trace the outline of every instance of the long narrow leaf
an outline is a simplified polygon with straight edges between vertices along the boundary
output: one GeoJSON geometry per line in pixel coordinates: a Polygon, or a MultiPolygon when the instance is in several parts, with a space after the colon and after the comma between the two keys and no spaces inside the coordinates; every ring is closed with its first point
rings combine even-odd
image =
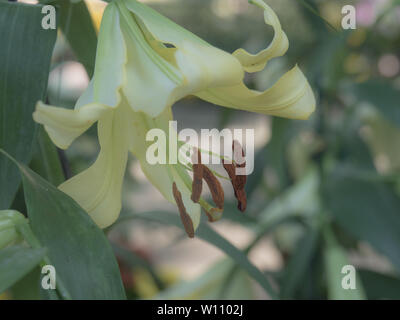
{"type": "MultiPolygon", "coordinates": [[[[46,91],[51,56],[56,37],[56,30],[48,29],[43,29],[41,24],[43,16],[41,12],[42,5],[29,5],[21,3],[0,2],[0,37],[1,41],[0,50],[0,148],[5,150],[20,162],[26,164],[31,160],[32,146],[35,136],[36,126],[32,118],[32,114],[36,101],[43,99],[46,91]]],[[[0,157],[0,209],[8,209],[17,191],[20,181],[18,169],[4,157],[0,157]]]]}
{"type": "Polygon", "coordinates": [[[35,249],[20,247],[22,246],[12,246],[0,250],[0,294],[20,279],[26,275],[36,266],[37,266],[46,253],[46,249],[44,248],[35,249]]]}
{"type": "MultiPolygon", "coordinates": [[[[37,174],[25,166],[13,160],[17,165],[21,173],[29,220],[32,229],[39,242],[48,249],[48,258],[54,265],[57,274],[70,294],[72,299],[125,299],[125,294],[117,263],[111,247],[102,230],[98,228],[85,211],[71,198],[56,188],[37,174]]],[[[0,149],[0,153],[10,156],[0,149]]]]}
{"type": "MultiPolygon", "coordinates": [[[[227,240],[211,228],[206,223],[201,223],[196,233],[198,237],[218,248],[230,257],[241,267],[255,280],[259,283],[262,288],[268,293],[271,298],[275,298],[277,297],[275,292],[268,280],[261,271],[250,262],[245,254],[244,254],[227,240]]],[[[150,220],[165,224],[173,225],[181,228],[181,223],[178,216],[168,212],[146,212],[132,215],[125,215],[120,221],[127,219],[138,218],[150,220]]]]}

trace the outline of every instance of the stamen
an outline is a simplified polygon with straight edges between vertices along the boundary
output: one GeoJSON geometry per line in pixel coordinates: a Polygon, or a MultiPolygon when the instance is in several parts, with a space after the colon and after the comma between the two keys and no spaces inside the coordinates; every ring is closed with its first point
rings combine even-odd
{"type": "MultiPolygon", "coordinates": [[[[236,168],[243,168],[243,170],[246,166],[245,157],[245,153],[240,143],[236,140],[234,140],[232,144],[233,156],[233,160],[234,158],[236,168]]],[[[236,188],[239,189],[244,189],[247,180],[247,176],[248,175],[245,174],[241,175],[236,175],[236,188]]],[[[235,169],[235,174],[236,174],[236,170],[235,169]]]]}
{"type": "Polygon", "coordinates": [[[235,165],[232,163],[226,163],[224,159],[223,158],[222,163],[224,168],[228,174],[229,177],[233,185],[235,182],[236,178],[235,169],[235,165]]]}
{"type": "Polygon", "coordinates": [[[203,177],[207,184],[209,188],[214,202],[219,209],[223,209],[224,205],[224,192],[222,187],[219,181],[214,175],[209,168],[203,165],[203,177]]]}
{"type": "Polygon", "coordinates": [[[176,184],[177,183],[173,182],[173,194],[180,213],[181,220],[185,229],[186,232],[189,237],[192,238],[194,237],[194,229],[192,221],[188,213],[187,212],[183,202],[181,194],[177,188],[176,184]]]}
{"type": "Polygon", "coordinates": [[[210,222],[214,222],[220,220],[222,216],[223,210],[218,208],[214,208],[214,207],[209,210],[209,211],[204,209],[205,212],[208,218],[209,223],[210,222]]]}
{"type": "Polygon", "coordinates": [[[247,179],[247,175],[236,175],[236,168],[245,168],[246,164],[245,159],[245,154],[243,148],[237,140],[234,140],[232,144],[233,156],[234,163],[227,163],[223,159],[223,166],[227,173],[230,178],[234,191],[235,196],[238,201],[238,205],[237,206],[240,211],[244,212],[246,208],[247,204],[246,192],[244,190],[247,179]]]}
{"type": "Polygon", "coordinates": [[[239,190],[235,192],[235,195],[238,201],[238,202],[237,206],[240,211],[243,212],[246,210],[247,202],[246,193],[244,189],[239,189],[239,190]]]}
{"type": "Polygon", "coordinates": [[[191,199],[193,202],[198,203],[201,196],[202,188],[203,170],[203,166],[201,163],[201,152],[197,149],[195,147],[194,152],[192,157],[193,165],[192,164],[193,173],[192,192],[191,199]]]}

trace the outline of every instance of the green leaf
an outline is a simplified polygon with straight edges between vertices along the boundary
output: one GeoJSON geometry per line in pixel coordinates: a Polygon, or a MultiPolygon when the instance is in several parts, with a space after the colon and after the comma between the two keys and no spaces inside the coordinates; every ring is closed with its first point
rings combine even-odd
{"type": "Polygon", "coordinates": [[[156,272],[150,263],[134,252],[130,250],[124,248],[115,244],[112,244],[112,247],[117,257],[120,259],[127,265],[131,268],[140,267],[146,269],[151,275],[155,283],[159,289],[162,289],[164,286],[163,282],[158,276],[156,272]]]}
{"type": "MultiPolygon", "coordinates": [[[[41,11],[42,5],[29,5],[21,3],[0,2],[0,37],[1,41],[0,52],[0,146],[19,161],[26,164],[30,161],[36,128],[32,115],[36,101],[43,100],[46,92],[50,61],[56,37],[56,30],[44,30],[41,26],[43,15],[41,11]]],[[[0,158],[0,209],[9,209],[20,182],[18,171],[4,156],[0,158]]]]}
{"type": "Polygon", "coordinates": [[[240,211],[238,210],[237,205],[236,199],[230,201],[229,200],[224,203],[224,213],[222,217],[222,219],[231,221],[232,222],[240,224],[246,227],[253,228],[257,227],[258,221],[254,217],[249,214],[244,214],[240,211]]]}
{"type": "Polygon", "coordinates": [[[364,118],[364,122],[368,127],[368,134],[365,135],[365,139],[373,154],[377,156],[384,155],[384,158],[389,160],[385,166],[385,174],[390,174],[400,170],[400,148],[398,147],[400,139],[400,127],[397,127],[375,111],[371,115],[364,118]]]}
{"type": "Polygon", "coordinates": [[[197,235],[204,240],[219,248],[223,252],[229,256],[243,269],[265,290],[265,292],[271,296],[271,298],[276,298],[276,293],[272,288],[267,278],[261,273],[259,269],[252,264],[244,254],[223,237],[216,232],[206,224],[202,223],[199,227],[197,231],[197,235]]]}
{"type": "Polygon", "coordinates": [[[30,166],[34,171],[38,173],[44,178],[55,186],[59,185],[66,180],[65,178],[58,153],[56,148],[50,139],[48,135],[41,125],[38,129],[36,148],[30,166]]]}
{"type": "MultiPolygon", "coordinates": [[[[10,287],[8,291],[11,295],[11,299],[16,300],[40,300],[41,296],[40,297],[41,284],[40,286],[41,278],[41,270],[40,264],[35,267],[25,276],[18,280],[15,284],[10,287]]],[[[54,290],[46,290],[46,292],[54,290]]]]}
{"type": "Polygon", "coordinates": [[[43,289],[41,285],[40,285],[39,289],[39,293],[42,300],[60,300],[60,298],[56,290],[53,290],[43,289]]]}
{"type": "Polygon", "coordinates": [[[306,74],[311,84],[318,88],[324,88],[330,90],[337,90],[337,86],[340,80],[343,76],[343,61],[347,51],[346,42],[351,33],[348,29],[342,32],[333,34],[328,34],[325,32],[321,32],[321,28],[318,29],[315,24],[311,27],[319,33],[319,39],[315,46],[311,47],[308,52],[308,66],[306,74]]]}
{"type": "Polygon", "coordinates": [[[21,166],[20,168],[23,175],[24,192],[28,210],[28,214],[33,231],[41,243],[47,247],[49,251],[48,255],[71,295],[72,299],[124,299],[125,295],[117,263],[110,245],[103,232],[95,224],[83,209],[71,198],[54,187],[29,169],[21,166]]]}
{"type": "Polygon", "coordinates": [[[40,248],[36,249],[26,248],[19,246],[12,246],[0,250],[0,293],[4,291],[15,283],[20,279],[29,273],[33,268],[39,264],[41,260],[44,256],[46,252],[46,248],[40,248]]]}
{"type": "Polygon", "coordinates": [[[283,189],[289,184],[288,173],[288,168],[286,159],[287,153],[287,146],[295,134],[296,129],[293,121],[287,119],[273,118],[272,121],[272,139],[264,147],[257,151],[254,160],[254,171],[248,178],[246,185],[246,190],[249,199],[259,184],[260,185],[264,177],[263,173],[265,168],[268,167],[272,168],[276,173],[279,181],[279,189],[283,189]]]}
{"type": "Polygon", "coordinates": [[[315,230],[307,230],[306,234],[303,237],[299,242],[297,247],[295,251],[291,257],[286,268],[281,290],[281,299],[292,299],[297,288],[301,285],[306,273],[311,265],[313,256],[314,256],[319,238],[319,233],[315,230]]]}
{"type": "Polygon", "coordinates": [[[75,3],[71,1],[58,1],[56,4],[60,6],[59,16],[61,29],[67,39],[79,62],[81,62],[85,68],[90,78],[93,76],[95,62],[97,42],[97,35],[88,9],[84,1],[80,1],[75,3]]]}
{"type": "Polygon", "coordinates": [[[21,173],[30,224],[33,231],[40,243],[48,249],[47,256],[56,269],[57,275],[62,281],[72,299],[125,299],[125,294],[117,263],[111,247],[102,230],[98,228],[85,211],[71,198],[56,188],[24,165],[17,163],[21,173]]]}
{"type": "Polygon", "coordinates": [[[351,85],[349,89],[352,94],[356,97],[359,102],[367,102],[375,107],[386,119],[390,121],[398,127],[400,127],[400,108],[399,104],[400,98],[400,91],[394,87],[391,83],[380,80],[375,79],[360,83],[351,85]]]}
{"type": "MultiPolygon", "coordinates": [[[[218,248],[230,257],[254,279],[272,298],[276,298],[276,294],[272,288],[268,280],[259,269],[252,264],[244,254],[223,237],[211,228],[206,223],[202,222],[196,232],[197,236],[205,241],[218,248]]],[[[178,216],[170,212],[162,211],[157,211],[155,212],[148,212],[131,214],[127,214],[121,217],[121,218],[118,222],[124,221],[125,219],[138,218],[154,221],[165,224],[173,225],[181,229],[181,222],[178,216]]]]}
{"type": "Polygon", "coordinates": [[[307,0],[296,0],[303,6],[314,15],[317,17],[327,26],[333,31],[338,32],[338,30],[327,20],[320,14],[314,6],[313,4],[309,3],[309,1],[307,0]]]}
{"type": "Polygon", "coordinates": [[[269,203],[259,214],[258,230],[263,230],[264,227],[286,218],[293,217],[303,217],[301,218],[311,217],[320,211],[320,200],[318,195],[319,177],[316,169],[312,168],[311,167],[299,181],[269,203]]]}
{"type": "MultiPolygon", "coordinates": [[[[287,157],[287,147],[289,142],[295,133],[294,123],[292,120],[279,118],[274,118],[272,121],[272,139],[268,144],[266,148],[266,159],[263,161],[267,161],[268,165],[272,167],[276,171],[280,185],[280,189],[282,190],[289,185],[289,181],[287,163],[286,159],[287,157]]],[[[260,179],[264,176],[260,175],[260,179]]]]}
{"type": "Polygon", "coordinates": [[[393,299],[400,300],[400,278],[390,275],[388,275],[368,270],[359,270],[358,273],[363,283],[368,299],[393,299]]]}
{"type": "Polygon", "coordinates": [[[359,135],[360,127],[359,125],[354,125],[349,128],[349,125],[339,134],[341,139],[340,144],[340,152],[338,156],[340,157],[340,161],[348,163],[359,169],[368,170],[372,172],[376,172],[371,151],[368,146],[364,141],[359,135]]]}
{"type": "Polygon", "coordinates": [[[326,241],[326,246],[324,250],[326,272],[328,288],[328,298],[334,300],[360,300],[365,299],[365,295],[361,281],[358,276],[354,268],[354,278],[356,289],[346,289],[342,287],[342,281],[345,276],[349,276],[345,273],[342,273],[342,268],[349,264],[345,251],[342,248],[337,242],[330,229],[323,230],[326,241]]]}
{"type": "MultiPolygon", "coordinates": [[[[233,266],[233,262],[227,259],[223,259],[214,264],[198,277],[188,282],[184,281],[179,282],[169,287],[154,298],[156,300],[196,299],[209,300],[214,300],[219,299],[219,292],[224,284],[226,275],[229,273],[233,266]]],[[[249,278],[243,270],[238,270],[241,272],[235,272],[235,276],[230,279],[227,295],[223,298],[228,300],[247,299],[252,299],[254,295],[249,278]]]]}
{"type": "Polygon", "coordinates": [[[93,75],[95,62],[97,43],[97,34],[90,14],[86,4],[84,1],[70,1],[48,0],[39,0],[40,3],[47,4],[51,4],[57,7],[58,13],[58,18],[59,25],[78,61],[82,63],[88,74],[90,79],[93,75]]]}
{"type": "Polygon", "coordinates": [[[342,164],[340,168],[336,169],[330,176],[325,179],[324,190],[324,196],[327,207],[335,220],[345,230],[351,235],[358,239],[366,241],[379,251],[387,256],[398,270],[400,270],[400,253],[399,249],[400,243],[400,199],[391,188],[378,179],[374,179],[373,176],[358,171],[352,167],[347,168],[342,164]]]}

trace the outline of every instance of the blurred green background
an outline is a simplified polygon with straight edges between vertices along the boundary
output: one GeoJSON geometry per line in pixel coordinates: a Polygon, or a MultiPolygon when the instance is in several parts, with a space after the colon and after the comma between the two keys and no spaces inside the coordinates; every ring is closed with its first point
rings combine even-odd
{"type": "MultiPolygon", "coordinates": [[[[290,47],[286,56],[272,60],[265,71],[246,76],[248,87],[264,90],[295,64],[299,64],[311,84],[317,99],[317,110],[308,121],[288,120],[221,108],[190,97],[178,102],[173,109],[179,128],[254,128],[256,137],[255,172],[247,179],[248,209],[244,214],[238,211],[229,184],[224,185],[227,200],[223,219],[209,226],[248,255],[250,261],[266,275],[283,299],[371,299],[400,298],[400,6],[399,1],[371,0],[348,1],[332,0],[267,0],[268,4],[275,10],[289,39],[290,47]],[[342,7],[347,4],[355,5],[357,12],[357,30],[341,29],[342,7]],[[352,265],[357,269],[356,290],[344,290],[341,286],[343,265],[352,265]]],[[[166,202],[141,173],[138,162],[131,157],[125,179],[122,214],[119,223],[106,230],[117,256],[128,297],[134,299],[175,298],[264,299],[269,297],[257,282],[253,280],[227,256],[230,246],[224,252],[199,237],[188,239],[179,227],[156,222],[151,216],[176,214],[176,208],[166,202]]],[[[216,46],[230,52],[242,47],[254,53],[267,46],[273,35],[272,29],[264,24],[262,11],[243,0],[166,0],[144,2],[216,46]]],[[[87,85],[88,77],[65,39],[59,34],[54,52],[47,96],[51,104],[71,107],[87,85]]],[[[98,149],[95,126],[67,150],[68,170],[74,174],[86,168],[97,157],[98,149]]],[[[26,279],[7,293],[7,298],[35,297],[35,291],[29,294],[23,288],[26,279]]],[[[87,1],[95,23],[99,24],[104,3],[97,1],[87,1]]]]}

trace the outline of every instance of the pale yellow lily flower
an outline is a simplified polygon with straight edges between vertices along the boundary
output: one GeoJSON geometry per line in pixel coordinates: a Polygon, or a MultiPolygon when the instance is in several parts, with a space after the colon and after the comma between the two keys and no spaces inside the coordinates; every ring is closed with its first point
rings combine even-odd
{"type": "MultiPolygon", "coordinates": [[[[269,89],[263,92],[248,89],[243,82],[244,72],[255,72],[264,68],[270,59],[284,54],[288,47],[288,41],[274,12],[261,0],[249,1],[264,10],[265,22],[273,27],[275,34],[269,47],[253,56],[241,48],[231,54],[212,46],[136,0],[117,0],[107,5],[100,27],[94,76],[87,89],[77,102],[74,111],[38,103],[34,115],[35,121],[44,125],[52,141],[59,147],[65,149],[94,123],[98,121],[98,133],[101,150],[96,162],[88,169],[60,185],[60,189],[71,196],[86,210],[100,227],[107,227],[116,220],[121,208],[121,189],[129,151],[137,157],[145,174],[166,199],[182,207],[177,199],[177,188],[195,231],[200,219],[200,204],[191,201],[191,178],[181,165],[149,165],[145,158],[148,145],[145,138],[149,129],[160,128],[168,133],[168,121],[172,119],[171,106],[178,100],[190,94],[222,106],[297,119],[306,119],[315,110],[315,99],[306,78],[297,66],[288,72],[269,89]]],[[[209,212],[216,209],[201,200],[201,206],[209,212]]]]}
{"type": "Polygon", "coordinates": [[[168,134],[169,126],[169,121],[173,121],[171,108],[166,108],[158,117],[151,117],[144,113],[133,111],[126,98],[121,94],[121,100],[118,106],[114,108],[105,106],[101,108],[95,104],[88,104],[73,110],[49,106],[39,102],[36,107],[34,117],[38,122],[43,123],[52,140],[57,146],[65,148],[69,146],[73,139],[88,128],[96,121],[98,121],[98,135],[100,146],[100,153],[95,163],[89,168],[60,185],[59,189],[71,196],[89,213],[94,221],[102,228],[109,226],[117,219],[121,208],[121,191],[129,150],[139,161],[143,172],[152,183],[168,201],[175,204],[172,188],[174,181],[181,192],[183,201],[195,229],[198,225],[200,220],[200,205],[190,200],[191,193],[190,186],[186,183],[191,179],[186,171],[182,170],[176,165],[161,164],[151,165],[146,161],[146,150],[153,142],[146,141],[146,134],[150,129],[159,128],[168,134]]]}

